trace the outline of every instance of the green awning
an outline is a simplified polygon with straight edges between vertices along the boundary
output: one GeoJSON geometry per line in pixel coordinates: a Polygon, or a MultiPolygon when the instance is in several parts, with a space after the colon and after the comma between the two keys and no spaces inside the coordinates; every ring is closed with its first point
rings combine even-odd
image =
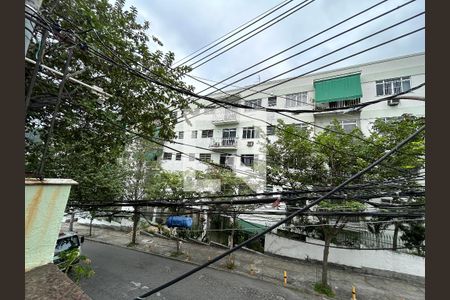
{"type": "Polygon", "coordinates": [[[360,74],[352,74],[354,75],[343,76],[341,77],[323,80],[319,80],[314,82],[315,94],[315,99],[316,103],[324,103],[336,101],[350,100],[362,97],[362,91],[361,87],[360,74]]]}
{"type": "Polygon", "coordinates": [[[256,234],[262,232],[265,228],[266,230],[266,226],[249,222],[245,221],[241,219],[237,219],[237,222],[241,230],[242,229],[244,231],[256,234]]]}

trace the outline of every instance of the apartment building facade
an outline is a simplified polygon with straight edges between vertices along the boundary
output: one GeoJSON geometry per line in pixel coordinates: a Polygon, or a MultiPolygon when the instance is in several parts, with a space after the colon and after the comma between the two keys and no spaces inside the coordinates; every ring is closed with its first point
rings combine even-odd
{"type": "MultiPolygon", "coordinates": [[[[171,171],[204,170],[208,167],[207,161],[232,168],[240,176],[252,183],[256,192],[267,190],[265,183],[265,150],[266,136],[271,140],[275,139],[273,125],[280,119],[289,124],[296,124],[300,127],[311,126],[315,135],[336,119],[347,132],[358,126],[367,136],[373,123],[378,118],[386,119],[399,117],[404,114],[411,114],[417,116],[425,116],[425,101],[402,99],[376,103],[358,110],[340,110],[324,112],[310,112],[297,114],[268,112],[263,109],[254,110],[231,107],[227,109],[194,109],[184,114],[184,121],[177,124],[175,129],[177,134],[176,143],[165,143],[169,146],[185,154],[166,149],[160,158],[162,168],[171,171]],[[293,120],[290,116],[300,120],[293,120]]],[[[286,79],[273,81],[252,87],[228,91],[226,95],[216,93],[214,97],[225,99],[235,99],[239,103],[258,108],[264,107],[303,110],[311,110],[325,108],[344,108],[355,104],[364,103],[408,90],[425,82],[425,57],[424,52],[410,55],[382,60],[329,71],[316,73],[279,84],[286,79]]],[[[409,95],[425,97],[425,86],[408,93],[409,95]]]]}

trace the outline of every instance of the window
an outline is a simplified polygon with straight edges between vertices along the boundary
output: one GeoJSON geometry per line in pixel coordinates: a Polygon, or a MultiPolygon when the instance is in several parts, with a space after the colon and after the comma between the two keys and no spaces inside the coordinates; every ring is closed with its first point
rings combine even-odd
{"type": "Polygon", "coordinates": [[[209,138],[213,137],[213,130],[202,130],[202,138],[209,138]]]}
{"type": "Polygon", "coordinates": [[[231,154],[227,153],[222,153],[224,154],[220,154],[220,162],[219,160],[220,165],[225,166],[232,167],[233,163],[233,158],[231,154]]]}
{"type": "Polygon", "coordinates": [[[243,130],[242,138],[244,139],[248,139],[255,138],[255,128],[253,127],[244,127],[243,130]]]}
{"type": "Polygon", "coordinates": [[[195,153],[189,153],[189,161],[195,161],[195,153]]]}
{"type": "Polygon", "coordinates": [[[337,101],[329,102],[328,108],[343,108],[360,104],[360,98],[356,98],[358,99],[345,100],[341,101],[337,101]]]}
{"type": "Polygon", "coordinates": [[[166,152],[164,152],[163,155],[163,160],[171,160],[172,158],[172,153],[166,152]]]}
{"type": "Polygon", "coordinates": [[[277,97],[275,96],[271,97],[269,97],[268,100],[268,106],[271,107],[276,106],[277,104],[277,97]]]}
{"type": "Polygon", "coordinates": [[[341,126],[344,130],[347,133],[351,132],[354,129],[358,127],[357,125],[357,121],[355,120],[342,120],[341,122],[340,120],[341,126]]]}
{"type": "Polygon", "coordinates": [[[55,248],[55,252],[59,253],[64,251],[72,249],[77,248],[80,246],[79,240],[77,236],[72,236],[70,237],[62,238],[57,240],[56,246],[55,248]]]}
{"type": "Polygon", "coordinates": [[[224,128],[222,132],[222,136],[224,139],[229,138],[235,138],[236,136],[236,128],[224,128]]]}
{"type": "Polygon", "coordinates": [[[183,139],[184,137],[184,131],[179,131],[178,134],[178,139],[183,139]]]}
{"type": "Polygon", "coordinates": [[[191,139],[192,138],[194,138],[192,139],[197,138],[198,131],[196,130],[192,131],[191,139]]]}
{"type": "Polygon", "coordinates": [[[408,77],[401,77],[388,79],[377,81],[376,82],[376,92],[377,96],[382,96],[396,94],[409,90],[411,86],[410,80],[410,76],[406,76],[408,77]]]}
{"type": "Polygon", "coordinates": [[[271,125],[269,126],[267,126],[267,136],[274,135],[275,133],[275,126],[271,125]]]}
{"type": "MultiPolygon", "coordinates": [[[[262,100],[260,99],[255,99],[253,100],[245,100],[244,104],[247,106],[249,106],[253,108],[261,108],[262,100]]],[[[249,110],[251,109],[246,109],[249,110]]]]}
{"type": "Polygon", "coordinates": [[[181,159],[182,154],[180,153],[176,153],[176,155],[175,159],[180,161],[181,159]]]}
{"type": "Polygon", "coordinates": [[[300,124],[295,124],[295,127],[301,130],[305,130],[309,129],[309,124],[305,123],[298,123],[300,124]]]}
{"type": "Polygon", "coordinates": [[[243,154],[245,155],[241,155],[241,163],[246,166],[253,167],[254,163],[254,155],[252,154],[243,154]]]}
{"type": "Polygon", "coordinates": [[[209,153],[200,153],[199,159],[202,161],[211,161],[211,154],[209,153]]]}
{"type": "Polygon", "coordinates": [[[308,104],[307,100],[307,92],[303,92],[299,93],[286,95],[286,108],[295,107],[304,106],[308,104]]]}

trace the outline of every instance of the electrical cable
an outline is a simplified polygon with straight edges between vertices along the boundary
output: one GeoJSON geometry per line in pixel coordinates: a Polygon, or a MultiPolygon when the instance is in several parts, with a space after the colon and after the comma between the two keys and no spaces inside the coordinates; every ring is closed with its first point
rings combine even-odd
{"type": "Polygon", "coordinates": [[[227,44],[199,59],[189,65],[189,67],[193,70],[199,67],[239,45],[251,38],[262,32],[283,20],[293,14],[307,6],[317,0],[305,0],[289,9],[263,24],[255,28],[249,32],[227,44]],[[231,45],[231,47],[226,49],[220,53],[205,61],[204,60],[212,55],[231,45]],[[245,37],[243,41],[238,41],[245,37]],[[273,23],[269,24],[271,21],[275,21],[273,23]],[[251,36],[246,37],[249,33],[251,36]],[[261,28],[268,24],[265,28],[261,28]],[[259,29],[259,31],[255,31],[259,29]],[[233,43],[237,43],[233,45],[233,43]]]}
{"type": "Polygon", "coordinates": [[[220,44],[224,42],[230,38],[248,28],[252,25],[265,18],[276,11],[293,1],[294,0],[285,0],[261,14],[247,22],[241,25],[229,32],[204,46],[174,63],[174,65],[179,64],[179,65],[186,64],[193,59],[215,47],[220,44]],[[187,58],[202,50],[210,45],[210,47],[184,62],[183,61],[187,58]],[[228,35],[232,33],[232,35],[228,35]],[[221,40],[223,38],[226,39],[221,40]],[[222,41],[218,42],[220,40],[222,41]]]}
{"type": "Polygon", "coordinates": [[[425,129],[425,125],[407,138],[395,146],[395,147],[368,166],[343,182],[326,194],[318,198],[302,208],[294,212],[282,220],[260,232],[260,233],[249,239],[235,246],[229,250],[201,265],[185,273],[166,283],[143,294],[135,299],[143,299],[153,294],[174,284],[183,279],[216,262],[260,237],[276,228],[312,207],[320,203],[324,199],[339,191],[349,183],[361,176],[365,173],[369,171],[391,155],[396,151],[412,140],[421,132],[425,129]]]}

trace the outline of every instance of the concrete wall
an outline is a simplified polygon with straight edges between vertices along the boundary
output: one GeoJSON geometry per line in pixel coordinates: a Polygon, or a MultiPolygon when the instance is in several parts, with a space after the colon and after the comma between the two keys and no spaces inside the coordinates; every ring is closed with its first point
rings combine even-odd
{"type": "Polygon", "coordinates": [[[25,184],[25,272],[39,266],[52,262],[55,248],[60,228],[60,222],[63,216],[70,192],[71,185],[78,184],[74,181],[69,179],[46,179],[42,181],[35,179],[26,179],[25,184]]]}
{"type": "MultiPolygon", "coordinates": [[[[393,272],[422,277],[425,277],[425,258],[418,256],[386,250],[355,250],[330,248],[329,257],[329,262],[341,265],[359,268],[373,269],[393,272]]],[[[283,256],[301,259],[309,259],[322,261],[323,257],[323,246],[309,244],[285,238],[272,234],[266,234],[265,239],[265,252],[283,256]]],[[[324,242],[307,238],[307,242],[318,243],[324,242]]]]}

